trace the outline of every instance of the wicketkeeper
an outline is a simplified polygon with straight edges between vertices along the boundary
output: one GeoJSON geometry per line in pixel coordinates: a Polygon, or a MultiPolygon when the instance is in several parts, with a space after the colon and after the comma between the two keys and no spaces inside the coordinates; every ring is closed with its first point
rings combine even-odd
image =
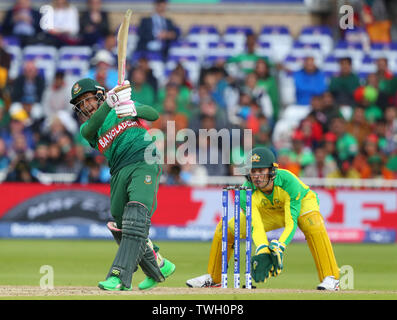
{"type": "MultiPolygon", "coordinates": [[[[320,283],[317,287],[318,290],[339,290],[339,270],[330,240],[328,236],[320,210],[317,194],[312,190],[290,171],[278,168],[274,154],[267,148],[259,147],[253,149],[247,163],[249,172],[247,176],[248,181],[242,185],[252,188],[252,236],[256,249],[255,255],[251,257],[251,273],[255,282],[265,282],[268,278],[278,276],[283,268],[286,249],[293,237],[298,226],[304,234],[316,265],[320,283]],[[284,228],[279,240],[273,240],[269,243],[266,232],[280,228],[284,228]]],[[[222,226],[221,221],[216,228],[210,252],[207,274],[189,280],[185,283],[190,287],[219,287],[221,282],[222,252],[222,226]]],[[[240,194],[241,208],[240,212],[241,230],[240,238],[245,238],[246,229],[245,222],[246,195],[243,189],[240,194]]],[[[228,221],[228,260],[232,252],[234,240],[234,218],[228,221]]]]}
{"type": "Polygon", "coordinates": [[[159,164],[145,161],[145,152],[149,151],[150,160],[155,159],[157,150],[153,147],[151,139],[147,139],[147,131],[141,119],[152,121],[158,119],[158,114],[152,107],[135,104],[131,99],[131,87],[127,80],[106,93],[104,88],[92,79],[86,78],[78,81],[72,86],[70,103],[74,105],[74,109],[82,123],[80,130],[81,135],[87,140],[92,147],[100,151],[108,160],[111,176],[110,186],[111,192],[111,213],[114,218],[114,223],[107,224],[119,246],[117,253],[105,280],[98,283],[99,288],[106,290],[131,290],[132,276],[139,266],[146,275],[146,279],[138,285],[140,289],[148,289],[154,287],[175,271],[175,265],[163,258],[158,253],[148,237],[151,219],[157,205],[157,193],[162,170],[159,164]]]}

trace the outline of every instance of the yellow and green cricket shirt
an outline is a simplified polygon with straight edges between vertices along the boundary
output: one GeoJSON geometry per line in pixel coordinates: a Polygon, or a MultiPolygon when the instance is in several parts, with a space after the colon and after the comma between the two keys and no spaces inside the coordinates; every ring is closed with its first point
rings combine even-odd
{"type": "MultiPolygon", "coordinates": [[[[252,183],[247,181],[243,186],[252,188],[252,237],[254,242],[257,247],[269,243],[265,232],[285,227],[278,241],[288,245],[294,236],[298,223],[298,218],[300,214],[316,210],[319,211],[319,202],[316,194],[293,173],[284,169],[278,169],[274,183],[272,194],[266,194],[255,187],[252,183]]],[[[240,197],[241,208],[245,213],[246,205],[246,196],[243,190],[240,197]]]]}

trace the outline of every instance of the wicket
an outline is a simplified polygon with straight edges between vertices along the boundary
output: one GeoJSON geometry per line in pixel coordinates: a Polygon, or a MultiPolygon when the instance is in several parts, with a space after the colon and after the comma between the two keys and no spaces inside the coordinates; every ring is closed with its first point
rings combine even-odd
{"type": "Polygon", "coordinates": [[[234,190],[234,209],[233,213],[234,219],[234,288],[240,288],[240,190],[246,190],[246,256],[245,279],[245,286],[248,290],[252,288],[251,270],[251,266],[250,262],[251,258],[252,242],[251,232],[252,220],[252,215],[251,217],[252,210],[251,206],[252,202],[252,189],[238,186],[231,186],[223,188],[222,199],[223,208],[222,219],[222,267],[221,288],[228,288],[228,282],[227,284],[228,276],[227,272],[228,266],[227,252],[228,224],[228,215],[229,209],[228,196],[229,190],[234,190]]]}

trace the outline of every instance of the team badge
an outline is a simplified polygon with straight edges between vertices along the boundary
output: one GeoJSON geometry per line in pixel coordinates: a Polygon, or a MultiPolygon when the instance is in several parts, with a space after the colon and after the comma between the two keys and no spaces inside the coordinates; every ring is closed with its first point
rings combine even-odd
{"type": "Polygon", "coordinates": [[[73,94],[76,94],[80,92],[82,88],[81,87],[77,82],[73,87],[73,94]]]}
{"type": "Polygon", "coordinates": [[[152,183],[152,179],[150,175],[146,175],[144,183],[147,184],[151,184],[152,183]]]}
{"type": "Polygon", "coordinates": [[[259,162],[260,160],[260,156],[259,155],[255,153],[255,154],[251,156],[251,162],[259,162]]]}

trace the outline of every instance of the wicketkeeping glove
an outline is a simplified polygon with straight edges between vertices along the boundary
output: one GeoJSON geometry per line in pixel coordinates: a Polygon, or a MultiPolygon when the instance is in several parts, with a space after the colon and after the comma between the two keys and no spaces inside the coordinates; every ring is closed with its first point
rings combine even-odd
{"type": "Polygon", "coordinates": [[[257,253],[251,259],[251,275],[255,282],[265,282],[269,278],[271,273],[273,269],[273,265],[271,255],[267,245],[262,245],[257,249],[257,253]]]}
{"type": "Polygon", "coordinates": [[[272,274],[274,277],[280,274],[283,268],[283,261],[284,253],[286,246],[285,244],[275,239],[271,241],[269,245],[269,249],[271,253],[272,264],[274,268],[272,274]]]}
{"type": "Polygon", "coordinates": [[[118,85],[106,93],[106,101],[108,105],[110,108],[114,108],[119,105],[128,102],[131,98],[131,88],[130,84],[128,80],[126,80],[122,85],[118,85]]]}

